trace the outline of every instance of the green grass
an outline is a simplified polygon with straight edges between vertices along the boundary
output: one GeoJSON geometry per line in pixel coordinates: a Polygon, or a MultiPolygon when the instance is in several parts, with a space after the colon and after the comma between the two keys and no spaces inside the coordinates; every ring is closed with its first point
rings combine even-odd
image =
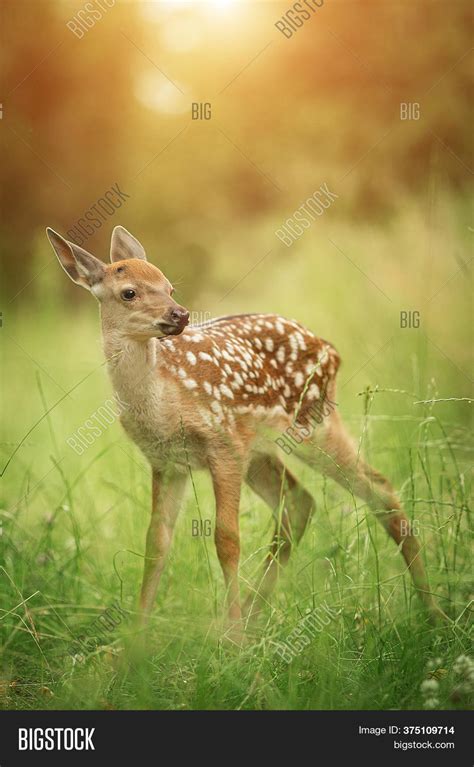
{"type": "MultiPolygon", "coordinates": [[[[6,708],[361,709],[420,708],[425,704],[419,686],[427,676],[427,663],[433,660],[439,684],[437,707],[468,707],[469,695],[453,665],[458,656],[470,653],[469,622],[472,596],[469,492],[472,449],[469,439],[470,390],[466,376],[469,334],[465,326],[468,299],[458,261],[466,245],[461,210],[448,203],[439,211],[439,235],[431,242],[423,214],[410,212],[380,229],[333,227],[323,221],[289,250],[257,270],[221,303],[218,298],[258,260],[242,261],[237,247],[214,265],[207,294],[194,297],[184,278],[179,300],[194,309],[216,314],[260,309],[296,317],[336,345],[343,358],[338,405],[368,461],[391,479],[419,532],[432,589],[453,622],[439,629],[431,626],[420,609],[399,552],[360,502],[303,466],[290,463],[316,498],[317,510],[258,625],[250,631],[241,650],[225,639],[221,613],[225,592],[211,537],[192,537],[192,519],[214,519],[213,493],[207,475],[194,475],[198,504],[190,486],[158,595],[146,656],[137,663],[128,663],[127,649],[136,632],[134,621],[150,502],[150,479],[146,462],[114,422],[80,458],[65,441],[112,393],[102,363],[95,302],[77,287],[77,304],[55,297],[66,279],[55,263],[36,281],[36,298],[25,293],[6,310],[2,329],[5,414],[1,441],[2,467],[16,449],[2,479],[0,503],[0,705],[6,708]],[[275,642],[286,640],[307,612],[325,602],[334,610],[334,617],[288,664],[277,654],[275,642]],[[95,642],[92,622],[117,599],[127,615],[115,630],[95,642]],[[422,310],[422,328],[401,330],[399,324],[400,309],[422,310]],[[389,302],[354,266],[327,243],[329,235],[390,298],[389,302]],[[85,648],[76,640],[81,635],[90,640],[85,648]],[[414,404],[417,400],[447,400],[426,404],[414,404]],[[68,650],[83,654],[73,660],[68,650]]],[[[272,530],[271,512],[245,487],[241,511],[242,551],[241,584],[244,595],[257,582],[272,530]]],[[[164,259],[159,265],[174,279],[173,266],[164,259]]]]}

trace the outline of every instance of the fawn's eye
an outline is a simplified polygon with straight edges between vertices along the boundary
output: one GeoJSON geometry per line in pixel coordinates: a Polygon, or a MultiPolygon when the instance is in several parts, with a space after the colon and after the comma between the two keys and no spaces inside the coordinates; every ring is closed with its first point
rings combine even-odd
{"type": "Polygon", "coordinates": [[[121,292],[121,296],[123,300],[129,301],[133,299],[136,295],[135,291],[131,289],[126,289],[121,292]]]}

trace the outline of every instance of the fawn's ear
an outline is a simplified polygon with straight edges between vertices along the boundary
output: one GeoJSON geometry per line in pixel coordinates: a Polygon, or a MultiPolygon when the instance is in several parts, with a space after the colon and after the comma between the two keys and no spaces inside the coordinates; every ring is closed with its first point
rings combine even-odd
{"type": "Polygon", "coordinates": [[[128,259],[135,259],[147,260],[145,251],[141,243],[122,226],[116,226],[113,231],[111,241],[110,258],[111,262],[115,262],[128,259]]]}
{"type": "Polygon", "coordinates": [[[78,284],[87,289],[91,289],[93,285],[101,281],[105,273],[105,265],[98,259],[80,247],[73,243],[66,240],[52,229],[48,227],[46,230],[48,238],[55,252],[62,267],[73,281],[78,284]]]}

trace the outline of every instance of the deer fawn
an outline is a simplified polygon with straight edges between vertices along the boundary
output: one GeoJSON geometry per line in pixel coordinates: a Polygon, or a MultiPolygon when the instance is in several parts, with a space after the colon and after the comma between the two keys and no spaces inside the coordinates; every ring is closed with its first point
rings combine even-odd
{"type": "Polygon", "coordinates": [[[296,450],[300,458],[365,500],[402,552],[418,592],[432,616],[441,613],[430,593],[418,542],[389,482],[360,458],[335,409],[331,409],[318,427],[308,430],[308,414],[318,401],[335,399],[336,375],[341,360],[335,349],[296,322],[274,315],[251,314],[222,317],[200,325],[188,326],[189,312],[172,299],[173,287],[158,268],[147,262],[143,246],[123,227],[116,226],[111,239],[110,266],[48,228],[47,234],[62,267],[74,282],[90,290],[100,303],[104,349],[113,386],[126,407],[121,416],[122,425],[150,462],[152,473],[152,504],[140,604],[145,620],[152,609],[190,468],[208,468],[211,474],[216,502],[215,544],[225,580],[230,621],[238,626],[241,616],[239,589],[239,502],[243,480],[269,505],[277,518],[274,540],[259,585],[247,600],[245,614],[253,616],[272,591],[280,567],[288,561],[292,545],[300,540],[314,509],[314,500],[276,455],[275,435],[292,426],[305,436],[296,450]]]}

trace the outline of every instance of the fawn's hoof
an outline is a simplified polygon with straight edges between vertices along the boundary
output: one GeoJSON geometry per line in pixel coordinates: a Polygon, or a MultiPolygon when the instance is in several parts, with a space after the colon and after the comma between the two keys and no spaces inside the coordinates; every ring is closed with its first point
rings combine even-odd
{"type": "Polygon", "coordinates": [[[228,623],[225,629],[223,637],[226,640],[236,647],[241,648],[244,646],[246,639],[244,621],[241,619],[231,619],[228,623]]]}
{"type": "Polygon", "coordinates": [[[262,600],[258,598],[255,594],[250,594],[245,601],[242,609],[242,613],[246,623],[251,623],[260,616],[263,610],[263,605],[262,600]]]}

